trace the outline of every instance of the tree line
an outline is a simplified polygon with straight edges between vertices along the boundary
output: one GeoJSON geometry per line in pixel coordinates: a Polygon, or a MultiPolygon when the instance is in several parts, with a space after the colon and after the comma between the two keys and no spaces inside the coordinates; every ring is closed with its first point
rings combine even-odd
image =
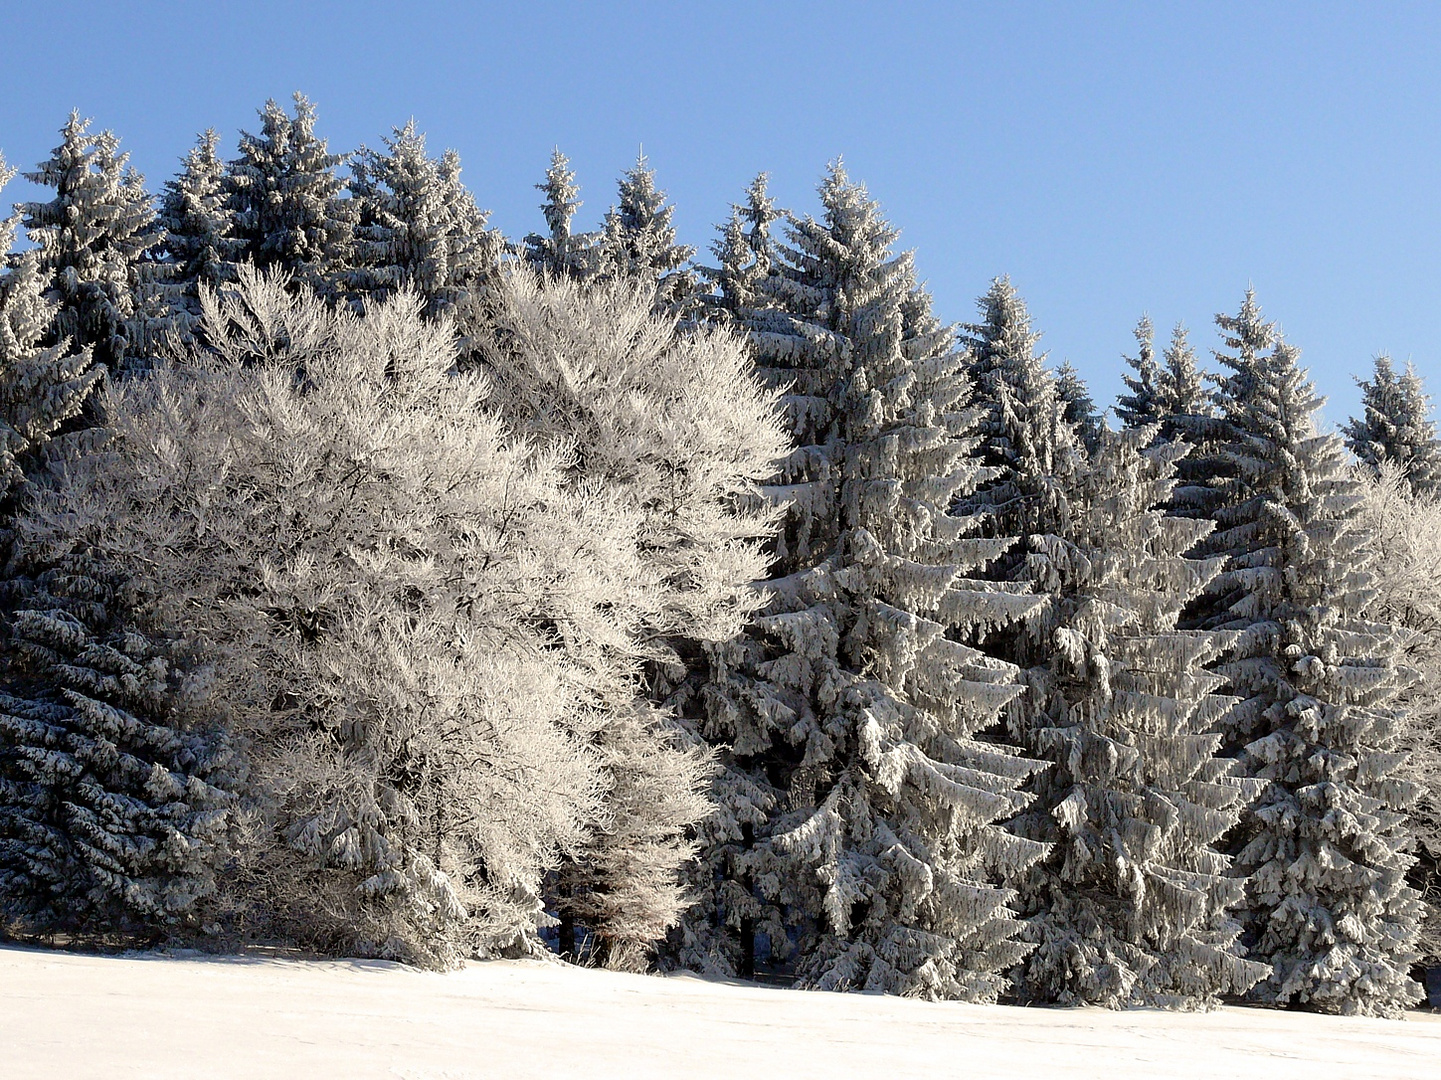
{"type": "Polygon", "coordinates": [[[558,150],[539,188],[545,229],[512,242],[487,224],[451,151],[434,158],[413,123],[350,155],[331,154],[299,94],[291,112],[270,101],[228,161],[207,131],[154,198],[113,137],[72,114],[51,157],[25,176],[55,195],[19,205],[0,236],[0,419],[4,419],[0,599],[0,933],[70,942],[180,941],[220,950],[260,941],[437,966],[552,950],[578,962],[783,978],[805,987],[984,1001],[1207,1007],[1225,998],[1391,1016],[1420,998],[1412,966],[1438,957],[1438,751],[1441,451],[1420,376],[1379,357],[1341,436],[1317,430],[1318,398],[1292,346],[1247,291],[1207,372],[1179,325],[1161,354],[1143,317],[1112,427],[1070,365],[1050,365],[1023,301],[1006,277],[993,280],[971,325],[943,325],[877,202],[836,163],[821,181],[819,217],[781,211],[759,176],[717,231],[713,265],[697,264],[645,159],[625,174],[598,231],[576,231],[577,179],[558,150]]]}

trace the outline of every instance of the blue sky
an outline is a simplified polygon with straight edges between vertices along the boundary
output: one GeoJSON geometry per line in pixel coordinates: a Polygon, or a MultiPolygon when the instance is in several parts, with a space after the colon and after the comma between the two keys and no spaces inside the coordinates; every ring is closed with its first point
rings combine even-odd
{"type": "MultiPolygon", "coordinates": [[[[1248,283],[1298,346],[1337,420],[1356,408],[1351,373],[1364,373],[1378,350],[1412,361],[1441,391],[1441,5],[1296,3],[661,3],[73,2],[62,5],[13,0],[0,8],[0,33],[10,45],[0,72],[0,151],[23,168],[45,157],[71,107],[114,130],[156,190],[203,127],[216,126],[229,149],[264,101],[301,88],[320,106],[320,131],[337,151],[370,142],[413,115],[435,148],[460,151],[467,181],[498,226],[515,237],[539,226],[537,183],[556,144],[571,157],[582,184],[582,225],[597,221],[641,144],[676,205],[681,238],[702,247],[754,172],[767,169],[781,204],[803,212],[815,208],[814,188],[827,162],[840,154],[901,228],[944,319],[967,320],[992,275],[1008,273],[1027,300],[1053,359],[1074,362],[1104,405],[1114,398],[1135,319],[1147,311],[1162,330],[1183,319],[1203,350],[1214,344],[1213,313],[1236,308],[1248,283]]],[[[1,198],[29,197],[18,181],[1,198]]]]}

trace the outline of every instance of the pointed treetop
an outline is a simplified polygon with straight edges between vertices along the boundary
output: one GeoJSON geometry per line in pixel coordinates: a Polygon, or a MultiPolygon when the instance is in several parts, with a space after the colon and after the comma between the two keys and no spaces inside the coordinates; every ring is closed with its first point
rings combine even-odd
{"type": "Polygon", "coordinates": [[[1392,462],[1401,468],[1411,490],[1418,494],[1441,490],[1441,444],[1437,438],[1436,424],[1430,419],[1431,403],[1421,378],[1409,362],[1403,375],[1397,375],[1390,357],[1383,354],[1376,357],[1371,380],[1355,379],[1362,392],[1363,414],[1361,418],[1350,418],[1342,430],[1348,449],[1375,474],[1384,462],[1392,462]]]}

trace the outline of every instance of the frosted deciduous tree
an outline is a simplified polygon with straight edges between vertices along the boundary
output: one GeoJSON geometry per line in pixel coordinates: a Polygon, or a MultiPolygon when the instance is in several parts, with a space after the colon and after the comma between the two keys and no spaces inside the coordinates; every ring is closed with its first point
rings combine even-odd
{"type": "Polygon", "coordinates": [[[146,277],[145,257],[160,245],[164,235],[154,228],[155,212],[141,176],[128,166],[128,155],[118,152],[118,139],[110,132],[91,133],[90,122],[73,112],[62,130],[62,142],[45,162],[23,175],[32,183],[55,191],[49,201],[19,203],[24,230],[35,246],[33,260],[54,313],[46,344],[69,340],[76,349],[91,347],[95,360],[116,371],[144,357],[165,325],[160,293],[146,277]]]}
{"type": "Polygon", "coordinates": [[[218,153],[219,134],[208,128],[184,158],[181,173],[166,183],[159,202],[158,221],[165,231],[164,251],[170,263],[174,285],[178,286],[176,303],[177,329],[186,333],[200,315],[199,289],[202,284],[213,289],[228,277],[227,267],[234,261],[234,243],[231,238],[231,222],[224,191],[225,166],[218,153]]]}
{"type": "Polygon", "coordinates": [[[637,281],[654,290],[657,311],[680,313],[694,307],[699,291],[699,281],[689,264],[695,253],[695,248],[676,243],[676,231],[672,222],[674,207],[666,205],[664,192],[657,189],[654,174],[642,153],[633,167],[622,175],[618,187],[618,203],[607,212],[595,247],[596,273],[605,278],[637,281]]]}
{"type": "Polygon", "coordinates": [[[1066,1004],[1205,1006],[1246,990],[1270,970],[1241,958],[1240,925],[1228,911],[1241,901],[1245,884],[1227,876],[1230,861],[1213,846],[1238,821],[1246,789],[1215,754],[1221,739],[1213,727],[1230,702],[1214,693],[1224,680],[1204,670],[1226,639],[1176,627],[1183,608],[1220,569],[1220,560],[1198,561],[1184,557],[1211,525],[1163,515],[1177,461],[1186,444],[1153,445],[1155,427],[1105,434],[1089,467],[1071,484],[1072,522],[1064,537],[1033,538],[1028,570],[1052,600],[1044,616],[1027,624],[1010,657],[1026,665],[1029,688],[1009,711],[1011,732],[1028,752],[1053,764],[1035,779],[1036,803],[1014,826],[1023,835],[1053,845],[1051,854],[1018,878],[1020,913],[1028,917],[1027,938],[1038,946],[1019,968],[1018,990],[1027,999],[1066,1004]]]}
{"type": "Polygon", "coordinates": [[[545,216],[547,232],[528,234],[524,239],[522,253],[524,261],[538,272],[558,277],[587,278],[593,271],[595,238],[592,234],[572,232],[572,223],[576,212],[582,204],[578,197],[579,189],[567,158],[556,148],[544,182],[535,186],[547,197],[540,208],[545,216]]]}
{"type": "Polygon", "coordinates": [[[1414,494],[1399,463],[1383,460],[1376,476],[1367,475],[1360,528],[1376,561],[1373,569],[1378,598],[1375,616],[1401,624],[1415,633],[1404,656],[1407,663],[1419,671],[1421,678],[1398,699],[1408,714],[1400,746],[1406,756],[1402,775],[1418,784],[1419,796],[1409,813],[1409,827],[1417,842],[1417,860],[1409,878],[1428,908],[1419,948],[1426,963],[1441,964],[1441,503],[1436,494],[1414,494]]]}
{"type": "Polygon", "coordinates": [[[1186,501],[1218,523],[1196,553],[1225,559],[1225,567],[1186,614],[1189,627],[1235,632],[1234,639],[1215,668],[1241,702],[1224,719],[1225,744],[1265,789],[1244,817],[1235,839],[1236,873],[1247,877],[1246,938],[1251,958],[1272,964],[1275,972],[1252,991],[1262,1000],[1348,1013],[1393,1015],[1419,996],[1407,972],[1415,956],[1421,905],[1405,879],[1413,861],[1405,814],[1416,797],[1416,787],[1398,775],[1404,720],[1394,701],[1411,677],[1397,664],[1408,640],[1405,630],[1370,618],[1376,588],[1358,519],[1359,485],[1346,472],[1340,438],[1317,433],[1312,414],[1320,403],[1297,360],[1298,352],[1262,320],[1250,291],[1237,317],[1217,317],[1232,350],[1217,357],[1230,373],[1221,379],[1205,484],[1186,501]]]}
{"type": "Polygon", "coordinates": [[[348,279],[350,288],[364,298],[381,300],[407,287],[424,298],[429,315],[452,310],[470,290],[482,288],[496,274],[504,244],[498,233],[487,226],[488,214],[478,208],[471,193],[461,184],[459,155],[449,150],[438,160],[428,156],[424,137],[411,121],[384,140],[385,152],[362,148],[352,159],[351,195],[358,207],[354,270],[348,279]]]}
{"type": "Polygon", "coordinates": [[[778,245],[776,271],[757,285],[764,303],[738,313],[764,379],[781,388],[797,443],[769,494],[788,509],[767,589],[771,600],[747,635],[712,651],[703,731],[728,747],[716,792],[721,809],[705,837],[706,894],[688,924],[682,955],[695,964],[748,970],[749,950],[768,938],[773,962],[797,952],[792,968],[806,987],[868,989],[922,996],[995,999],[1007,968],[1024,953],[999,877],[1016,873],[1045,850],[996,825],[1025,805],[1015,789],[1036,765],[975,737],[1019,691],[1014,670],[973,645],[978,634],[1034,612],[1038,598],[969,577],[1008,548],[1010,539],[978,539],[976,520],[949,515],[950,502],[980,481],[964,366],[915,281],[910,255],[891,252],[896,235],[865,191],[835,165],[820,187],[824,218],[790,220],[790,245],[778,245]]]}
{"type": "Polygon", "coordinates": [[[652,314],[653,284],[641,281],[579,283],[520,271],[509,276],[490,333],[476,338],[500,413],[529,440],[567,453],[566,483],[609,492],[640,514],[637,555],[657,587],[624,647],[576,639],[569,644],[577,663],[591,667],[611,717],[596,738],[609,774],[608,827],[598,831],[559,877],[556,902],[562,914],[596,936],[600,958],[612,966],[637,966],[682,910],[681,870],[694,850],[689,831],[709,808],[701,794],[710,761],[675,729],[670,711],[682,705],[703,647],[733,639],[762,601],[750,584],[766,572],[761,542],[774,533],[775,515],[754,492],[786,447],[772,395],[760,390],[740,342],[726,332],[700,328],[681,334],[673,318],[652,314]],[[637,683],[637,664],[647,681],[637,683]]]}
{"type": "Polygon", "coordinates": [[[345,158],[329,153],[326,141],[315,134],[316,108],[302,93],[294,94],[294,117],[272,99],[260,110],[261,134],[241,133],[238,157],[227,164],[224,186],[231,223],[234,259],[264,269],[279,268],[297,282],[329,295],[351,264],[356,214],[351,201],[340,197],[345,185],[337,170],[345,158]]]}
{"type": "Polygon", "coordinates": [[[1408,484],[1418,493],[1433,493],[1441,489],[1441,440],[1437,439],[1435,423],[1430,419],[1431,405],[1420,376],[1410,363],[1399,377],[1389,357],[1382,355],[1375,359],[1371,380],[1356,379],[1362,391],[1363,416],[1350,418],[1341,430],[1349,450],[1374,473],[1378,473],[1383,462],[1392,462],[1399,466],[1408,484]]]}
{"type": "Polygon", "coordinates": [[[502,423],[485,411],[485,378],[456,372],[454,330],[446,320],[422,319],[420,300],[408,292],[358,315],[329,307],[282,277],[241,267],[237,287],[221,300],[207,290],[200,348],[143,381],[114,388],[107,408],[119,435],[116,452],[69,471],[26,519],[33,536],[99,545],[125,571],[141,625],[165,634],[207,678],[195,680],[195,707],[221,719],[248,747],[252,803],[216,908],[235,932],[284,938],[329,951],[374,954],[442,966],[463,956],[538,950],[542,877],[603,822],[605,778],[592,738],[605,719],[588,670],[570,661],[567,640],[622,641],[647,601],[647,576],[635,557],[636,514],[593,490],[570,492],[560,481],[557,456],[508,441],[502,423]]]}

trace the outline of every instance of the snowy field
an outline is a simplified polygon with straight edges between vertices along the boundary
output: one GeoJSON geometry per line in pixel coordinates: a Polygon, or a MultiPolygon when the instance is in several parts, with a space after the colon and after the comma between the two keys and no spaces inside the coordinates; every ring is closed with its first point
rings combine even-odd
{"type": "Polygon", "coordinates": [[[710,982],[691,977],[652,978],[525,962],[484,963],[442,976],[383,962],[92,956],[0,947],[0,1075],[4,1080],[110,1078],[404,1078],[410,1080],[552,1077],[741,1077],[746,1078],[839,1077],[1154,1078],[1428,1078],[1441,1076],[1441,1017],[1417,1013],[1405,1022],[1332,1018],[1254,1009],[1226,1009],[1208,1014],[1028,1009],[914,1002],[876,996],[808,993],[710,982]]]}

